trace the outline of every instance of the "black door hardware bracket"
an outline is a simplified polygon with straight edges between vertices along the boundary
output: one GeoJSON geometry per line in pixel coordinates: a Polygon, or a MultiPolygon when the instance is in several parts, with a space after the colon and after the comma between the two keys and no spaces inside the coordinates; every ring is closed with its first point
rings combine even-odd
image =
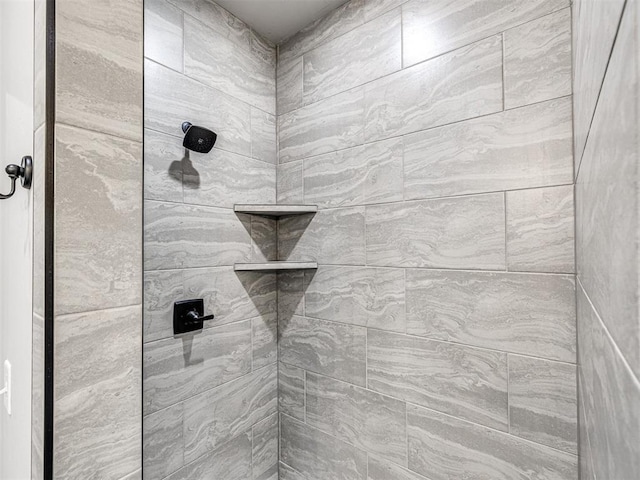
{"type": "Polygon", "coordinates": [[[32,157],[30,156],[24,156],[22,159],[21,166],[13,164],[8,165],[4,170],[11,180],[11,191],[7,194],[0,194],[0,200],[10,198],[15,192],[17,179],[20,178],[22,187],[29,190],[31,187],[33,174],[32,157]]]}

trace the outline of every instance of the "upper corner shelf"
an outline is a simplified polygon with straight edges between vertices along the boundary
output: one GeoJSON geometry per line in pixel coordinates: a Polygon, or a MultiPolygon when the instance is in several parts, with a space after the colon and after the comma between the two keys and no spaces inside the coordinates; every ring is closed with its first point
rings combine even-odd
{"type": "Polygon", "coordinates": [[[234,271],[271,271],[300,270],[317,269],[318,267],[317,262],[313,261],[270,261],[262,263],[236,263],[234,267],[234,271]]]}
{"type": "Polygon", "coordinates": [[[264,204],[236,204],[234,207],[234,211],[238,213],[280,217],[280,216],[297,215],[316,213],[319,208],[315,205],[286,205],[264,204]]]}

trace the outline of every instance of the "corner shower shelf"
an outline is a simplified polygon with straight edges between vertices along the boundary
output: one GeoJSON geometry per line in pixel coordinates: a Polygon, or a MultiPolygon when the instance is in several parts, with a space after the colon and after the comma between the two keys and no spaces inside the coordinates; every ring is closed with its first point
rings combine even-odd
{"type": "Polygon", "coordinates": [[[280,216],[297,215],[316,213],[319,208],[315,205],[287,205],[265,204],[238,204],[234,206],[234,211],[238,213],[280,217],[280,216]]]}
{"type": "Polygon", "coordinates": [[[286,270],[298,270],[317,269],[317,262],[311,261],[268,261],[270,262],[256,263],[236,263],[234,267],[234,271],[274,271],[274,272],[286,270]]]}

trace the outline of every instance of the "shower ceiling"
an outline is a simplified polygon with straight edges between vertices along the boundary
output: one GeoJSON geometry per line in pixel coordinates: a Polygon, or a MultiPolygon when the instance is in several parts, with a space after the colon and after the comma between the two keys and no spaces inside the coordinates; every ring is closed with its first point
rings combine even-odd
{"type": "Polygon", "coordinates": [[[277,44],[303,28],[315,20],[322,17],[331,10],[345,3],[347,0],[216,0],[216,2],[251,26],[261,35],[277,44]]]}

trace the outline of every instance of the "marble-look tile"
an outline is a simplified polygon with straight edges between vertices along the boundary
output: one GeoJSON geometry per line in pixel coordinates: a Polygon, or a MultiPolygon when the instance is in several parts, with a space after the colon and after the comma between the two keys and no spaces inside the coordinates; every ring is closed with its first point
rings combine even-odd
{"type": "Polygon", "coordinates": [[[351,0],[310,24],[279,45],[279,53],[280,59],[284,60],[298,57],[307,52],[331,40],[352,30],[360,25],[364,22],[363,8],[364,0],[351,0]]]}
{"type": "Polygon", "coordinates": [[[364,85],[365,123],[365,141],[373,141],[417,131],[496,112],[502,110],[502,41],[500,36],[495,36],[383,78],[364,85]]]}
{"type": "Polygon", "coordinates": [[[54,478],[120,478],[141,467],[142,460],[141,451],[142,434],[140,345],[142,340],[140,327],[141,305],[94,312],[55,317],[55,393],[53,454],[55,459],[54,478]],[[96,347],[99,343],[101,352],[96,355],[96,347]]]}
{"type": "Polygon", "coordinates": [[[190,17],[185,17],[184,34],[185,57],[184,62],[184,71],[186,75],[227,94],[271,114],[275,114],[275,67],[247,51],[237,48],[236,44],[198,21],[190,17]]]}
{"type": "Polygon", "coordinates": [[[426,476],[431,480],[449,480],[453,478],[462,478],[470,480],[528,480],[535,478],[550,480],[578,480],[577,457],[553,449],[520,439],[514,436],[412,405],[407,405],[409,468],[426,476]]]}
{"type": "Polygon", "coordinates": [[[141,303],[142,284],[140,258],[131,252],[140,252],[142,247],[142,147],[140,143],[62,125],[56,125],[56,171],[55,194],[56,201],[55,250],[56,314],[95,310],[141,303]]]}
{"type": "Polygon", "coordinates": [[[504,273],[407,270],[406,289],[407,319],[407,333],[445,341],[451,341],[480,347],[531,355],[568,362],[575,362],[575,289],[573,276],[504,273]]]}
{"type": "Polygon", "coordinates": [[[381,460],[369,454],[368,459],[368,480],[428,480],[428,479],[396,464],[383,460],[381,460]]]}
{"type": "Polygon", "coordinates": [[[306,424],[330,434],[361,449],[403,465],[407,466],[406,429],[406,403],[353,385],[307,372],[306,383],[306,424]]]}
{"type": "Polygon", "coordinates": [[[236,215],[232,210],[209,207],[146,201],[144,220],[145,270],[232,265],[237,262],[248,261],[251,252],[250,219],[247,215],[236,215]]]}
{"type": "Polygon", "coordinates": [[[563,96],[570,95],[572,90],[571,51],[571,8],[567,8],[504,32],[504,74],[505,108],[512,108],[563,96]]]}
{"type": "Polygon", "coordinates": [[[404,166],[405,199],[415,199],[486,192],[571,183],[573,174],[572,147],[572,118],[571,99],[566,98],[546,102],[409,135],[405,137],[404,166]]]}
{"type": "Polygon", "coordinates": [[[277,112],[279,116],[301,107],[303,99],[303,57],[297,57],[287,60],[279,58],[277,66],[277,87],[276,94],[277,112]]]}
{"type": "Polygon", "coordinates": [[[251,325],[249,320],[237,323],[207,329],[195,334],[189,334],[145,344],[143,348],[144,378],[144,413],[149,414],[194,396],[206,390],[249,373],[251,369],[251,325]]]}
{"type": "Polygon", "coordinates": [[[304,370],[280,362],[278,372],[279,411],[285,414],[302,421],[305,421],[305,374],[304,370]]]}
{"type": "Polygon", "coordinates": [[[56,34],[55,40],[56,46],[56,121],[62,123],[137,141],[142,141],[143,114],[142,109],[143,77],[143,2],[139,0],[117,0],[90,2],[71,0],[60,3],[55,10],[56,34]]]}
{"type": "Polygon", "coordinates": [[[297,161],[277,165],[277,203],[282,204],[299,204],[304,203],[303,182],[303,161],[297,161]]]}
{"type": "Polygon", "coordinates": [[[576,206],[578,222],[581,228],[577,233],[578,245],[577,271],[581,282],[612,337],[637,377],[640,377],[640,325],[638,309],[638,268],[639,256],[637,247],[639,224],[638,180],[640,173],[637,159],[640,148],[638,129],[640,122],[638,104],[639,100],[639,65],[638,54],[640,43],[637,38],[637,22],[634,15],[625,14],[606,75],[576,184],[576,206]]]}
{"type": "Polygon", "coordinates": [[[584,291],[579,286],[577,300],[581,374],[581,390],[586,422],[585,428],[590,442],[594,472],[597,479],[619,479],[634,478],[640,470],[640,458],[637,453],[640,442],[640,383],[607,332],[584,291]]]}
{"type": "MultiPolygon", "coordinates": [[[[572,30],[573,52],[573,68],[574,132],[575,170],[577,175],[598,99],[608,65],[614,41],[618,32],[622,10],[625,4],[625,0],[593,1],[577,0],[573,2],[573,26],[572,30]]],[[[624,79],[629,77],[622,75],[620,79],[624,79]]],[[[622,64],[616,68],[625,68],[622,64]]],[[[620,96],[626,100],[627,96],[620,96]]]]}
{"type": "Polygon", "coordinates": [[[280,258],[295,260],[313,259],[322,264],[365,265],[365,214],[364,207],[347,207],[320,211],[314,215],[308,215],[289,217],[280,220],[278,241],[280,258]]]}
{"type": "Polygon", "coordinates": [[[143,422],[143,465],[145,472],[145,478],[156,479],[164,478],[184,466],[183,413],[183,403],[178,404],[144,417],[143,422]]]}
{"type": "Polygon", "coordinates": [[[306,480],[325,480],[329,479],[342,480],[366,480],[367,454],[358,448],[329,435],[283,415],[280,422],[281,434],[280,459],[302,474],[306,480]]]}
{"type": "Polygon", "coordinates": [[[396,9],[371,22],[366,23],[343,35],[311,51],[303,56],[304,69],[303,76],[303,103],[312,103],[392,73],[402,68],[402,58],[401,19],[400,10],[396,9]]]}
{"type": "Polygon", "coordinates": [[[306,274],[305,291],[305,315],[316,318],[387,330],[404,332],[406,328],[405,303],[405,274],[403,269],[322,266],[313,274],[306,274]]]}
{"type": "Polygon", "coordinates": [[[233,208],[234,204],[245,203],[267,204],[275,203],[276,175],[275,166],[264,162],[214,148],[209,154],[201,154],[194,152],[188,152],[182,161],[184,201],[189,204],[233,208]]]}
{"type": "Polygon", "coordinates": [[[577,455],[577,403],[576,366],[534,358],[509,355],[509,417],[511,433],[529,440],[577,455]]]}
{"type": "Polygon", "coordinates": [[[129,474],[126,475],[119,480],[143,480],[142,475],[142,469],[140,468],[141,469],[137,469],[129,474]]]}
{"type": "Polygon", "coordinates": [[[145,128],[144,133],[144,198],[152,200],[162,200],[170,202],[183,202],[183,168],[192,167],[188,151],[183,147],[181,138],[169,135],[145,128]]]}
{"type": "Polygon", "coordinates": [[[182,72],[183,68],[183,12],[165,0],[145,0],[144,5],[144,56],[177,71],[182,72]]]}
{"type": "Polygon", "coordinates": [[[144,286],[143,295],[144,299],[143,322],[143,336],[144,343],[173,336],[173,314],[174,302],[181,299],[185,299],[183,270],[167,270],[165,271],[150,271],[144,273],[144,286]]]}
{"type": "Polygon", "coordinates": [[[366,204],[403,201],[403,168],[404,148],[403,137],[365,144],[363,154],[367,161],[364,184],[364,200],[366,204]]]}
{"type": "Polygon", "coordinates": [[[265,217],[252,215],[251,220],[251,235],[252,243],[251,262],[260,262],[277,260],[277,228],[278,222],[276,218],[265,217]]]}
{"type": "Polygon", "coordinates": [[[145,86],[144,97],[145,117],[144,121],[145,127],[182,138],[181,124],[185,121],[214,130],[218,135],[216,147],[246,156],[251,156],[251,121],[250,106],[225,94],[182,75],[152,61],[146,60],[144,68],[145,86]]]}
{"type": "Polygon", "coordinates": [[[574,214],[573,185],[508,192],[506,193],[507,231],[507,269],[514,271],[525,271],[567,273],[575,273],[574,238],[574,214]]]}
{"type": "Polygon", "coordinates": [[[232,440],[224,444],[212,452],[197,459],[166,478],[165,480],[209,480],[213,479],[236,480],[251,480],[252,440],[250,430],[239,435],[232,440]]]}
{"type": "Polygon", "coordinates": [[[279,319],[279,360],[285,363],[365,387],[366,365],[365,367],[366,333],[366,328],[302,317],[294,316],[286,321],[279,319]]]}
{"type": "Polygon", "coordinates": [[[284,463],[280,462],[279,465],[279,480],[307,480],[305,476],[303,475],[284,463]]]}
{"type": "Polygon", "coordinates": [[[277,480],[278,458],[279,429],[278,427],[279,421],[278,414],[276,413],[254,425],[252,429],[253,441],[252,467],[254,480],[270,480],[271,476],[275,474],[275,479],[277,480]]]}
{"type": "Polygon", "coordinates": [[[501,269],[505,269],[505,253],[504,196],[500,193],[465,197],[426,200],[402,203],[366,206],[366,249],[367,263],[371,265],[409,267],[501,269]]]}
{"type": "Polygon", "coordinates": [[[565,7],[569,6],[569,0],[514,0],[507,2],[487,0],[457,0],[453,1],[441,0],[413,0],[403,5],[403,63],[406,67],[468,44],[565,7]]]}
{"type": "Polygon", "coordinates": [[[579,472],[580,480],[596,480],[595,471],[593,464],[593,458],[590,440],[588,437],[587,426],[587,422],[583,399],[586,395],[582,388],[581,374],[578,374],[578,413],[579,417],[578,424],[579,429],[578,436],[579,441],[578,444],[579,472]]]}
{"type": "Polygon", "coordinates": [[[285,163],[358,145],[364,143],[364,127],[363,123],[364,107],[364,87],[345,92],[285,114],[278,117],[279,133],[279,163],[285,163]]]}
{"type": "Polygon", "coordinates": [[[507,354],[459,345],[369,329],[367,336],[367,388],[481,424],[506,431],[508,427],[507,396],[507,354]]]}
{"type": "Polygon", "coordinates": [[[277,316],[275,313],[252,319],[252,341],[253,357],[252,361],[253,369],[257,369],[277,362],[277,316]]]}
{"type": "Polygon", "coordinates": [[[277,61],[277,46],[269,40],[262,37],[251,28],[250,37],[250,49],[252,53],[255,56],[261,59],[270,65],[275,69],[277,61]]]}
{"type": "Polygon", "coordinates": [[[269,416],[277,412],[277,365],[272,365],[185,400],[184,405],[184,448],[185,462],[190,462],[218,447],[269,416]]]}
{"type": "Polygon", "coordinates": [[[395,8],[400,6],[409,0],[364,0],[364,11],[365,21],[368,22],[381,15],[395,8]]]}
{"type": "Polygon", "coordinates": [[[272,164],[277,164],[277,148],[276,117],[272,114],[264,112],[252,106],[251,111],[251,143],[252,157],[259,160],[272,164]]]}
{"type": "Polygon", "coordinates": [[[294,315],[304,315],[304,271],[284,271],[278,273],[278,314],[279,320],[287,321],[294,315]]]}

